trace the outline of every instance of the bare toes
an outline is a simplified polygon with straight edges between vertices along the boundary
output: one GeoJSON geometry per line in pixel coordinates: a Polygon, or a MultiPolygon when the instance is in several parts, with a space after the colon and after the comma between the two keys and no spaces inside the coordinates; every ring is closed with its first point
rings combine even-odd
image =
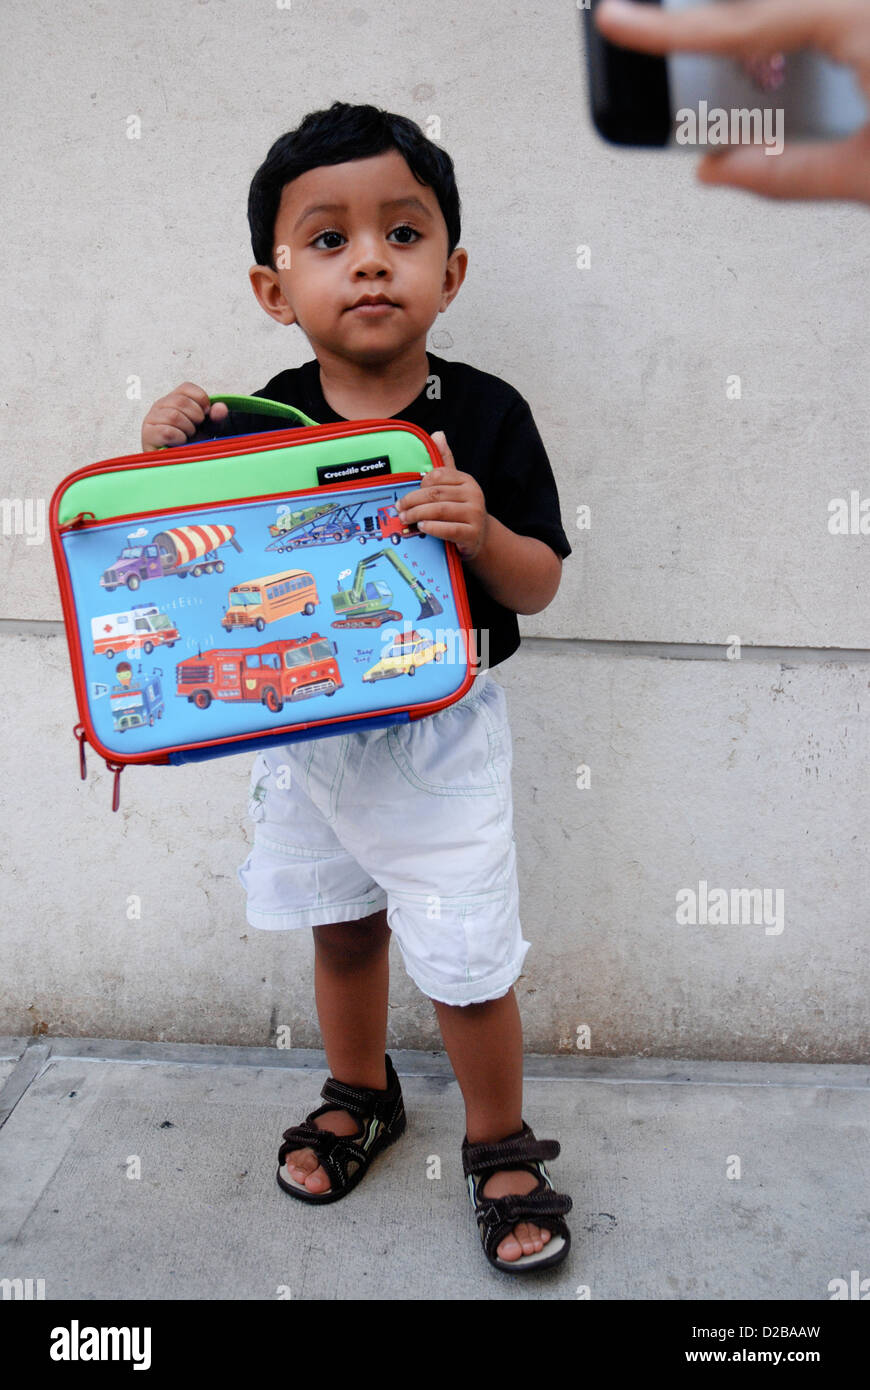
{"type": "Polygon", "coordinates": [[[287,1156],[285,1161],[288,1173],[296,1181],[302,1184],[311,1192],[320,1193],[330,1189],[330,1183],[327,1175],[318,1162],[317,1157],[311,1149],[307,1150],[292,1151],[287,1156]]]}
{"type": "Polygon", "coordinates": [[[545,1228],[540,1228],[531,1222],[518,1222],[512,1233],[505,1238],[498,1247],[497,1252],[500,1258],[513,1262],[522,1256],[540,1252],[551,1237],[551,1232],[545,1228]]]}
{"type": "Polygon", "coordinates": [[[520,1258],[523,1253],[522,1247],[513,1234],[511,1234],[504,1238],[497,1248],[497,1254],[499,1258],[512,1262],[520,1258]]]}
{"type": "Polygon", "coordinates": [[[519,1241],[524,1254],[534,1253],[542,1248],[538,1228],[530,1223],[520,1221],[514,1229],[515,1238],[519,1241]]]}

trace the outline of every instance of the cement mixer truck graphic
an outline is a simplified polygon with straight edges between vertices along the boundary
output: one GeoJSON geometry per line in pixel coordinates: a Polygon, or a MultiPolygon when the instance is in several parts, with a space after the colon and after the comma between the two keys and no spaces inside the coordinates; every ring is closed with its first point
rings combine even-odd
{"type": "Polygon", "coordinates": [[[115,563],[102,574],[100,585],[110,593],[123,584],[131,591],[136,591],[144,580],[173,576],[185,577],[189,574],[198,577],[203,574],[221,573],[226,567],[216,552],[228,542],[240,553],[242,548],[235,538],[235,529],[232,525],[203,523],[175,528],[157,534],[150,543],[126,545],[115,563]]]}

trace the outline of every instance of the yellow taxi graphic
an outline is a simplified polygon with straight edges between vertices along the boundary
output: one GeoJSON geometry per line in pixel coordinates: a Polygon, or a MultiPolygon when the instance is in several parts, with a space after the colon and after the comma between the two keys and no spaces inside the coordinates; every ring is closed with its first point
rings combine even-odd
{"type": "Polygon", "coordinates": [[[445,643],[432,641],[431,637],[423,636],[416,630],[404,634],[392,644],[385,656],[363,674],[362,679],[368,682],[395,677],[405,674],[413,676],[418,667],[434,660],[440,660],[447,648],[445,643]]]}

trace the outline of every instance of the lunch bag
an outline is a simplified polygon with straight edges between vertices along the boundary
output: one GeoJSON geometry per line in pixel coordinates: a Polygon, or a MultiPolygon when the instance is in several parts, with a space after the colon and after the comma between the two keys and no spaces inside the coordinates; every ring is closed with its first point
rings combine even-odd
{"type": "Polygon", "coordinates": [[[228,437],[96,462],[66,476],[51,497],[50,527],[80,722],[75,727],[82,779],[86,777],[85,744],[90,743],[114,774],[112,806],[118,810],[120,773],[128,763],[175,764],[419,719],[462,698],[478,670],[461,559],[453,545],[401,521],[395,503],[443,462],[431,438],[415,424],[399,420],[344,421],[320,425],[293,407],[255,397],[210,396],[233,409],[294,419],[295,428],[228,437]]]}

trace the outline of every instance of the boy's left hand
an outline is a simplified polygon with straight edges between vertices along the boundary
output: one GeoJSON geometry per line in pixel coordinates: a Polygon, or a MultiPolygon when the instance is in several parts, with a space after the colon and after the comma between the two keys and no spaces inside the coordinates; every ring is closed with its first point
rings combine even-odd
{"type": "Polygon", "coordinates": [[[443,430],[431,435],[445,466],[426,473],[421,480],[420,488],[406,494],[398,503],[398,512],[403,522],[416,524],[422,532],[450,541],[456,546],[463,561],[467,563],[478,555],[483,546],[486,534],[488,515],[482,490],[471,475],[458,470],[443,430]]]}

